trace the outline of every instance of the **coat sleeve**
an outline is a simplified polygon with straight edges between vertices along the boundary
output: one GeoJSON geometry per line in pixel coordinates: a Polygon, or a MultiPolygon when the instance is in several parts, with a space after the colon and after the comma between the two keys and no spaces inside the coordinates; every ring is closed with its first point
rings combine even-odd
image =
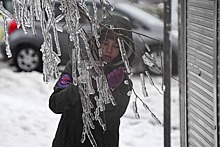
{"type": "Polygon", "coordinates": [[[112,94],[115,99],[116,103],[116,106],[113,106],[111,103],[107,104],[106,105],[105,111],[101,114],[103,114],[103,120],[106,125],[108,131],[112,131],[115,129],[117,129],[120,123],[120,119],[124,114],[126,110],[130,100],[130,94],[128,94],[132,89],[132,84],[131,80],[125,80],[128,82],[124,82],[120,84],[120,86],[112,91],[112,94]]]}
{"type": "Polygon", "coordinates": [[[124,114],[126,110],[130,100],[130,95],[133,85],[131,80],[127,77],[126,76],[126,80],[116,89],[115,89],[112,93],[116,100],[117,105],[119,112],[118,111],[119,115],[119,118],[121,118],[124,114]]]}
{"type": "Polygon", "coordinates": [[[61,75],[59,79],[54,87],[54,90],[49,99],[49,107],[54,113],[61,114],[64,112],[65,112],[71,108],[72,106],[78,102],[79,102],[80,98],[80,97],[77,85],[76,87],[72,82],[71,69],[71,64],[67,64],[67,65],[64,71],[61,75]]]}

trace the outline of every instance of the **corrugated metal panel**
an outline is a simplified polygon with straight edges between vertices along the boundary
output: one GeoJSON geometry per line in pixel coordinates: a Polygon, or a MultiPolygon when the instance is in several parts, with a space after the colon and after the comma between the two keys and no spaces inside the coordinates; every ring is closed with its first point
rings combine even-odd
{"type": "Polygon", "coordinates": [[[190,30],[192,30],[196,32],[200,32],[198,33],[211,37],[213,36],[212,29],[214,28],[210,28],[200,25],[202,24],[196,24],[192,22],[193,23],[189,22],[188,23],[187,29],[190,30]]]}
{"type": "Polygon", "coordinates": [[[213,22],[209,21],[211,20],[205,17],[197,16],[192,14],[188,14],[190,15],[187,15],[188,20],[187,20],[189,23],[190,26],[190,23],[194,23],[199,25],[212,28],[211,26],[213,25],[213,22]]]}
{"type": "MultiPolygon", "coordinates": [[[[217,88],[217,99],[220,100],[220,54],[219,56],[220,52],[220,0],[218,0],[218,4],[217,8],[218,6],[217,17],[217,31],[218,29],[217,34],[217,53],[218,51],[217,58],[217,83],[218,87],[217,88]]],[[[220,147],[220,129],[219,131],[220,125],[220,101],[218,101],[218,109],[217,107],[218,111],[218,144],[220,147]]]]}
{"type": "Polygon", "coordinates": [[[210,52],[204,52],[206,51],[201,49],[199,52],[192,46],[191,48],[190,43],[188,49],[188,54],[192,55],[196,61],[200,60],[206,62],[207,62],[207,64],[211,65],[213,61],[213,57],[208,54],[210,52]]]}
{"type": "Polygon", "coordinates": [[[213,80],[213,76],[212,73],[210,73],[206,71],[201,69],[202,68],[198,69],[200,68],[195,68],[195,66],[191,64],[188,64],[188,70],[192,71],[192,72],[200,74],[200,78],[201,77],[205,79],[210,82],[214,81],[213,80]]]}
{"type": "Polygon", "coordinates": [[[198,57],[196,55],[194,56],[190,54],[188,54],[187,57],[187,61],[190,63],[194,64],[194,67],[198,69],[197,70],[200,72],[196,74],[198,74],[199,75],[199,77],[202,71],[203,70],[204,70],[209,73],[211,74],[213,73],[213,69],[212,65],[209,64],[203,60],[198,59],[198,57]]]}
{"type": "Polygon", "coordinates": [[[194,6],[198,8],[202,8],[206,10],[213,10],[213,0],[188,0],[187,3],[187,7],[190,6],[194,6]]]}
{"type": "Polygon", "coordinates": [[[213,129],[215,126],[214,120],[215,118],[213,108],[213,102],[214,104],[213,95],[213,46],[213,32],[214,27],[213,23],[214,11],[213,6],[214,2],[211,0],[188,0],[186,5],[187,9],[186,11],[187,15],[186,24],[186,60],[187,64],[186,69],[186,78],[187,112],[187,130],[188,146],[199,147],[215,147],[215,135],[213,129]]]}
{"type": "Polygon", "coordinates": [[[191,30],[189,29],[187,33],[188,39],[192,39],[198,42],[202,42],[202,43],[207,45],[211,47],[213,46],[213,37],[210,37],[203,33],[203,34],[200,32],[196,32],[195,30],[191,30]]]}
{"type": "Polygon", "coordinates": [[[210,10],[206,9],[206,11],[204,11],[204,8],[200,8],[196,5],[194,5],[194,6],[189,4],[187,8],[188,8],[188,14],[192,14],[198,16],[206,18],[212,18],[213,16],[213,10],[212,9],[210,10]],[[196,6],[196,10],[195,7],[196,6]]]}
{"type": "Polygon", "coordinates": [[[212,47],[207,45],[202,42],[197,41],[193,39],[189,36],[187,39],[187,45],[190,47],[192,47],[199,51],[203,52],[211,56],[212,56],[213,53],[212,48],[212,47]]]}
{"type": "Polygon", "coordinates": [[[207,101],[205,102],[210,104],[211,106],[213,102],[212,96],[213,98],[212,91],[209,91],[210,87],[204,84],[205,85],[200,85],[203,83],[201,82],[197,82],[200,80],[194,77],[194,79],[191,78],[193,77],[188,74],[188,81],[187,83],[188,91],[189,93],[191,88],[192,89],[196,91],[202,95],[204,96],[202,97],[198,97],[203,99],[201,100],[203,101],[207,101]]]}

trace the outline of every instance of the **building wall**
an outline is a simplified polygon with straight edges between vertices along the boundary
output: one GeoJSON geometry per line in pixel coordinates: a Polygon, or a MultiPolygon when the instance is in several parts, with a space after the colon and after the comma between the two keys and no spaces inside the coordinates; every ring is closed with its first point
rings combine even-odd
{"type": "Polygon", "coordinates": [[[217,110],[217,74],[217,41],[217,16],[218,16],[217,12],[218,8],[217,1],[213,0],[185,0],[184,2],[180,2],[182,11],[181,12],[181,19],[183,24],[181,24],[183,31],[180,31],[182,34],[180,42],[181,48],[185,52],[181,51],[180,53],[185,66],[181,66],[180,78],[184,84],[184,86],[180,86],[181,88],[180,92],[181,98],[181,114],[185,115],[185,117],[181,117],[181,121],[185,122],[181,126],[181,130],[184,135],[182,139],[182,146],[205,147],[217,147],[218,134],[217,129],[217,123],[218,119],[217,110]]]}

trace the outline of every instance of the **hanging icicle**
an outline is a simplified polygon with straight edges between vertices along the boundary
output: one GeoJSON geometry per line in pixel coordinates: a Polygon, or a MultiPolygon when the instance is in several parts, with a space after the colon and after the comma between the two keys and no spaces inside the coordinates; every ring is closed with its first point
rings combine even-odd
{"type": "Polygon", "coordinates": [[[106,0],[100,0],[100,1],[102,8],[102,18],[106,18],[107,12],[106,5],[110,6],[110,10],[113,11],[114,9],[114,7],[106,0]]]}
{"type": "Polygon", "coordinates": [[[135,115],[136,120],[137,119],[140,119],[140,116],[138,112],[137,103],[137,98],[136,96],[135,101],[133,101],[133,111],[135,115]]]}
{"type": "Polygon", "coordinates": [[[104,76],[104,72],[102,75],[97,77],[96,79],[97,87],[99,94],[99,98],[101,98],[103,102],[103,104],[107,104],[111,102],[114,107],[116,104],[114,97],[113,97],[110,89],[109,88],[107,80],[105,74],[104,76]]]}
{"type": "Polygon", "coordinates": [[[8,36],[8,27],[7,29],[8,24],[7,19],[12,19],[13,16],[9,13],[11,12],[9,12],[3,7],[2,0],[0,3],[0,13],[3,14],[4,28],[5,43],[6,47],[6,54],[8,58],[11,58],[12,57],[12,53],[11,53],[9,41],[8,36]]]}
{"type": "Polygon", "coordinates": [[[147,88],[146,90],[145,81],[144,74],[142,73],[140,73],[141,82],[142,88],[142,92],[144,96],[144,97],[148,97],[147,88]]]}
{"type": "Polygon", "coordinates": [[[41,47],[42,55],[43,55],[42,59],[44,63],[43,66],[43,79],[45,82],[49,82],[53,80],[58,78],[59,76],[59,71],[57,66],[60,62],[60,58],[58,56],[53,50],[52,43],[52,39],[51,34],[47,34],[47,36],[44,35],[45,39],[46,39],[43,43],[41,47]]]}
{"type": "Polygon", "coordinates": [[[119,37],[117,40],[118,42],[121,55],[123,61],[125,65],[127,73],[130,74],[131,73],[131,69],[129,65],[129,61],[127,56],[125,48],[124,43],[119,37]]]}
{"type": "Polygon", "coordinates": [[[151,85],[155,87],[158,92],[162,95],[163,95],[161,91],[160,92],[159,88],[157,88],[152,79],[148,71],[145,71],[145,73],[147,76],[151,85]]]}
{"type": "Polygon", "coordinates": [[[159,125],[160,124],[162,123],[160,121],[156,116],[150,109],[147,105],[148,104],[144,103],[144,101],[138,96],[134,90],[133,88],[133,92],[135,95],[135,101],[133,103],[133,110],[136,118],[139,119],[140,117],[140,116],[137,110],[137,99],[139,99],[141,103],[142,103],[144,108],[151,113],[151,115],[159,125]]]}
{"type": "Polygon", "coordinates": [[[4,16],[3,15],[4,25],[4,32],[5,38],[6,52],[7,57],[10,58],[12,57],[12,54],[10,49],[9,38],[8,39],[9,35],[8,37],[8,31],[6,26],[8,26],[7,18],[4,16]]]}
{"type": "Polygon", "coordinates": [[[142,57],[143,60],[146,65],[150,67],[154,66],[154,61],[150,54],[147,52],[145,52],[145,53],[142,57]]]}
{"type": "Polygon", "coordinates": [[[98,33],[98,29],[100,26],[99,27],[98,16],[97,12],[98,14],[98,12],[96,4],[96,0],[93,0],[93,6],[94,14],[91,24],[92,22],[92,32],[94,39],[95,37],[97,48],[98,46],[99,53],[99,57],[103,56],[102,55],[102,51],[100,47],[100,42],[99,41],[100,35],[98,33]]]}
{"type": "Polygon", "coordinates": [[[86,4],[86,0],[81,0],[81,3],[80,1],[79,5],[83,11],[85,16],[86,16],[89,21],[92,22],[92,18],[89,13],[89,11],[86,4]]]}
{"type": "MultiPolygon", "coordinates": [[[[95,120],[97,120],[102,127],[103,131],[106,131],[106,126],[100,116],[99,117],[100,112],[100,108],[97,107],[95,111],[95,120]]],[[[95,97],[96,100],[98,97],[95,97]]],[[[98,102],[97,99],[96,102],[98,102]]]]}
{"type": "MultiPolygon", "coordinates": [[[[41,49],[43,57],[42,56],[43,64],[43,70],[44,80],[45,82],[49,82],[53,80],[58,78],[59,74],[58,65],[60,62],[59,54],[55,53],[53,50],[52,36],[49,31],[51,30],[53,23],[55,19],[54,9],[54,4],[49,0],[48,0],[41,3],[41,13],[40,17],[42,33],[44,40],[43,45],[42,43],[41,49]]],[[[56,39],[56,36],[55,37],[56,39]]],[[[59,49],[58,50],[59,52],[59,49]]]]}

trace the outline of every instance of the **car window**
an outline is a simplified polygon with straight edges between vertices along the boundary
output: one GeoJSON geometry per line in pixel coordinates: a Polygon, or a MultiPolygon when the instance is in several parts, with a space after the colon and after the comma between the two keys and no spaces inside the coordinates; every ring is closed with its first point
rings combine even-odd
{"type": "Polygon", "coordinates": [[[55,17],[56,17],[62,13],[60,9],[59,8],[61,4],[59,3],[55,3],[55,9],[54,7],[55,17]]]}
{"type": "Polygon", "coordinates": [[[3,4],[3,7],[7,10],[13,14],[13,11],[12,0],[0,0],[3,4]]]}
{"type": "Polygon", "coordinates": [[[115,9],[115,10],[110,13],[112,14],[121,15],[127,17],[130,21],[132,29],[135,29],[142,28],[146,30],[150,30],[151,29],[139,21],[129,16],[125,13],[124,12],[119,10],[120,9],[115,9]]]}
{"type": "Polygon", "coordinates": [[[131,19],[136,20],[138,21],[134,23],[137,23],[142,27],[145,29],[147,28],[150,29],[156,25],[157,26],[163,27],[161,26],[163,26],[163,22],[158,18],[149,13],[146,12],[141,9],[138,8],[132,5],[124,3],[117,3],[117,5],[115,5],[116,9],[130,17],[131,19]]]}
{"type": "Polygon", "coordinates": [[[145,25],[139,21],[131,18],[131,20],[130,18],[132,28],[135,29],[141,28],[146,30],[150,30],[150,28],[146,25],[145,25]]]}

